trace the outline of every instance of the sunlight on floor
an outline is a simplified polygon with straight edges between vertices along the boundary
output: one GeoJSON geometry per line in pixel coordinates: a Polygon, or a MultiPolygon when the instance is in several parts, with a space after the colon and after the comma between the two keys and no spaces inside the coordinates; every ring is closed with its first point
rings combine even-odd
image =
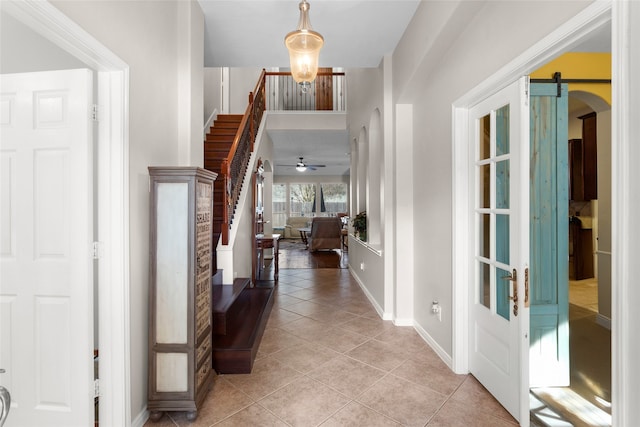
{"type": "MultiPolygon", "coordinates": [[[[547,412],[534,410],[534,406],[532,404],[532,411],[538,417],[538,412],[542,412],[543,420],[546,424],[551,426],[580,425],[599,427],[606,427],[611,426],[612,419],[610,415],[594,405],[570,389],[565,387],[559,387],[555,388],[540,388],[532,389],[531,394],[546,402],[550,402],[554,409],[562,408],[563,417],[559,417],[555,412],[547,412]]],[[[544,404],[538,399],[538,404],[544,406],[544,404]]]]}
{"type": "Polygon", "coordinates": [[[598,312],[598,284],[596,278],[569,282],[570,317],[572,342],[571,347],[572,358],[571,387],[553,387],[532,389],[530,395],[531,420],[533,426],[558,427],[610,427],[612,422],[611,405],[607,398],[610,394],[610,379],[607,380],[605,371],[610,370],[610,354],[607,355],[604,349],[610,341],[610,332],[596,323],[595,319],[598,312]]]}

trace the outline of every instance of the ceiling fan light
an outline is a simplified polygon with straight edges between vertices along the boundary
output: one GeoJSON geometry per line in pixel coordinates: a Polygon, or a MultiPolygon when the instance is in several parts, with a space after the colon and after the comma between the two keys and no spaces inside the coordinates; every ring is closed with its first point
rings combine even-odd
{"type": "Polygon", "coordinates": [[[304,164],[299,164],[296,166],[296,170],[299,172],[303,172],[306,171],[307,168],[306,167],[304,164]]]}
{"type": "Polygon", "coordinates": [[[322,35],[312,29],[309,18],[308,13],[310,6],[306,0],[302,0],[299,4],[300,17],[297,29],[287,34],[285,38],[285,45],[289,51],[291,72],[294,80],[301,85],[303,90],[308,89],[309,85],[316,77],[318,70],[319,54],[324,42],[322,35]]]}

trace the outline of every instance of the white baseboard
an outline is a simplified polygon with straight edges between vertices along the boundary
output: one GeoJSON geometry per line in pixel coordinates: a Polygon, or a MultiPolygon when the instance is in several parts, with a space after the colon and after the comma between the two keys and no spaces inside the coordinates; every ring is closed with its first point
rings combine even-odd
{"type": "Polygon", "coordinates": [[[414,326],[414,321],[412,318],[400,319],[397,318],[393,320],[394,325],[399,326],[414,326]]]}
{"type": "Polygon", "coordinates": [[[351,275],[356,281],[365,295],[371,303],[378,314],[383,320],[392,320],[392,313],[385,313],[383,309],[379,305],[375,299],[370,293],[366,287],[362,282],[351,266],[349,266],[349,270],[351,275]]]}
{"type": "Polygon", "coordinates": [[[451,357],[420,325],[414,322],[413,324],[414,328],[418,333],[443,361],[453,372],[453,362],[451,357]]]}
{"type": "Polygon", "coordinates": [[[596,323],[608,329],[609,330],[611,330],[611,319],[599,313],[598,313],[596,317],[596,323]]]}
{"type": "Polygon", "coordinates": [[[145,406],[142,410],[133,420],[131,426],[134,427],[143,427],[146,422],[149,418],[149,412],[145,406]]]}

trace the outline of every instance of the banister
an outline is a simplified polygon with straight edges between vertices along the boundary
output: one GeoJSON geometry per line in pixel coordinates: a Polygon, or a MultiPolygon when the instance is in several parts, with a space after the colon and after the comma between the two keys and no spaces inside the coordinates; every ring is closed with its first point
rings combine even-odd
{"type": "Polygon", "coordinates": [[[223,208],[223,220],[221,230],[222,240],[222,244],[228,244],[229,240],[229,230],[233,215],[240,191],[240,183],[245,172],[250,155],[253,150],[258,127],[262,116],[264,106],[264,102],[256,103],[256,99],[264,99],[264,79],[265,70],[263,69],[260,77],[257,83],[255,91],[249,94],[249,103],[241,121],[228,155],[222,163],[221,169],[224,181],[223,208]],[[260,94],[260,96],[254,96],[254,94],[260,94]]]}

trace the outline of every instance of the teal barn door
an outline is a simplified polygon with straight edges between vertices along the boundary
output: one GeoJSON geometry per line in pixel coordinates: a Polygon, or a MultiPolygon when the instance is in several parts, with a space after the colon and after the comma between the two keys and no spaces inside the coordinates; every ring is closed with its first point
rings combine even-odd
{"type": "Polygon", "coordinates": [[[569,183],[568,160],[568,110],[567,85],[562,83],[560,97],[558,92],[559,86],[554,83],[531,83],[530,88],[530,269],[529,275],[530,321],[530,387],[547,386],[569,386],[568,267],[568,189],[569,183]]]}

